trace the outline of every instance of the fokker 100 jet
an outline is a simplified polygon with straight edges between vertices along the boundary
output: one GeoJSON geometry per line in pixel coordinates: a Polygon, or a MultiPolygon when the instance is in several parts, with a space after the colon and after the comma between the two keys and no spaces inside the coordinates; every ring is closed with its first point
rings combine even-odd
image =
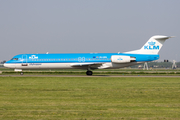
{"type": "Polygon", "coordinates": [[[4,64],[5,67],[13,69],[16,71],[21,71],[21,75],[23,75],[23,70],[38,69],[83,69],[87,70],[86,74],[88,75],[92,75],[93,74],[92,70],[99,69],[116,69],[139,64],[146,62],[157,60],[159,59],[159,57],[158,53],[162,47],[165,40],[170,38],[172,38],[168,36],[156,35],[157,36],[152,36],[145,44],[141,49],[128,52],[119,53],[79,53],[49,54],[20,54],[15,56],[4,64]]]}

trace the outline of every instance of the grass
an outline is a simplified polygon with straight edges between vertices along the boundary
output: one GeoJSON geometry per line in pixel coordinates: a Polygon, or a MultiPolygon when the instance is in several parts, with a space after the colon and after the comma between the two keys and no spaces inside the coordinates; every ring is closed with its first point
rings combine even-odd
{"type": "Polygon", "coordinates": [[[6,120],[19,119],[57,119],[70,120],[74,119],[87,120],[97,119],[108,120],[113,119],[117,120],[122,119],[167,119],[169,120],[180,119],[180,82],[179,78],[119,78],[97,77],[85,77],[87,78],[79,77],[81,78],[75,77],[76,78],[68,77],[65,78],[61,77],[0,77],[0,119],[6,120]]]}

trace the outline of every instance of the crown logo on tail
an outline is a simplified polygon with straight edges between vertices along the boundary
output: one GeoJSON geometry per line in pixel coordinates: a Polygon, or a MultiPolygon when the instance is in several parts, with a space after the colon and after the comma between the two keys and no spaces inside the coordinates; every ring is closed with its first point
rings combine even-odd
{"type": "Polygon", "coordinates": [[[152,41],[147,43],[150,45],[155,45],[157,43],[152,41]]]}

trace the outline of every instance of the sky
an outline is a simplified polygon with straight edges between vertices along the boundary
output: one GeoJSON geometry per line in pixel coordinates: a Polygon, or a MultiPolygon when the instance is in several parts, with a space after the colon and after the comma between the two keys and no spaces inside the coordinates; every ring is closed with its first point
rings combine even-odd
{"type": "Polygon", "coordinates": [[[0,60],[8,60],[17,54],[36,53],[89,53],[93,52],[104,53],[109,53],[124,52],[139,49],[145,44],[150,37],[156,35],[177,36],[174,38],[168,39],[159,53],[160,55],[160,60],[164,60],[164,59],[180,61],[180,9],[180,0],[114,0],[0,0],[0,60]]]}

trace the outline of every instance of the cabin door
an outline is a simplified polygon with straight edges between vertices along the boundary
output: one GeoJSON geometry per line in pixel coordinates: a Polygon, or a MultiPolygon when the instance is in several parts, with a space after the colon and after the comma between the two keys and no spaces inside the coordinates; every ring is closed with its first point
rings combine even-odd
{"type": "Polygon", "coordinates": [[[22,55],[22,66],[27,66],[27,55],[22,55]]]}

